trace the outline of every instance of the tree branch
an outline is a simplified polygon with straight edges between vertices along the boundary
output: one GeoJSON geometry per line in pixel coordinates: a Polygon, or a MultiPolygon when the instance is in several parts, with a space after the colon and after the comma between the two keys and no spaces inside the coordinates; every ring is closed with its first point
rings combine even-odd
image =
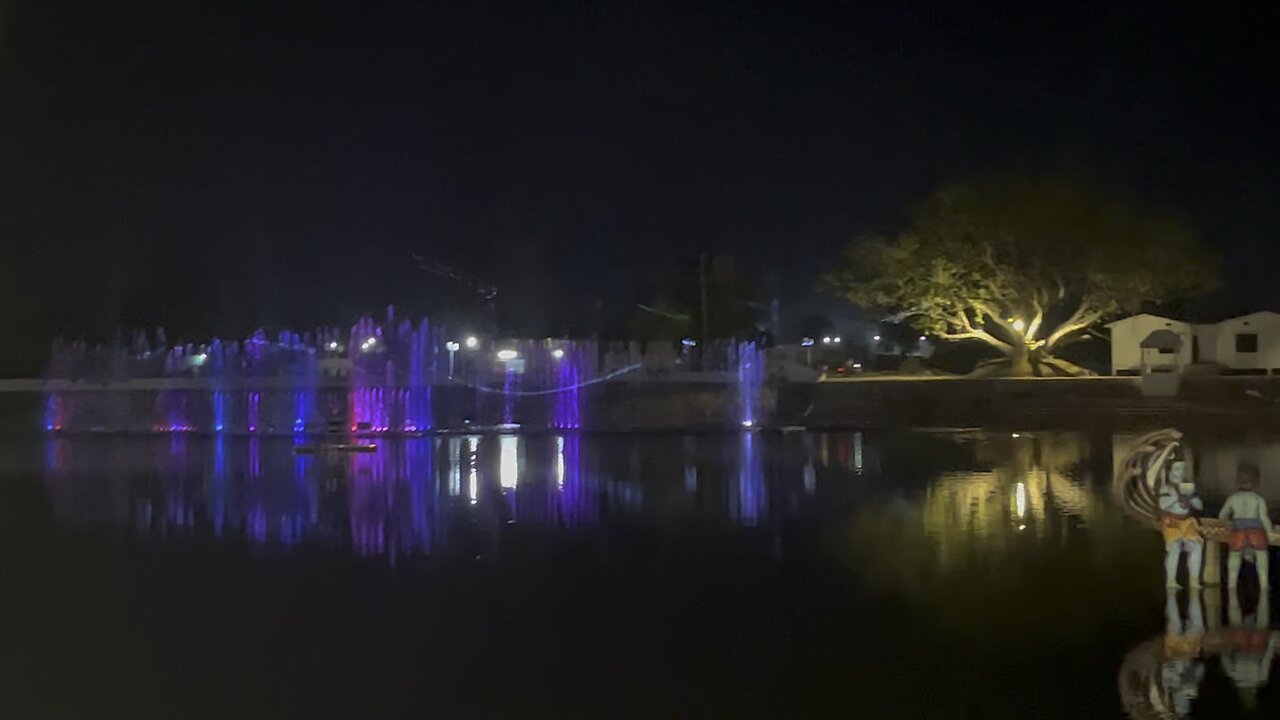
{"type": "Polygon", "coordinates": [[[1014,349],[1012,345],[997,338],[980,327],[974,325],[963,310],[958,315],[949,318],[953,324],[962,328],[966,331],[953,339],[979,339],[995,347],[1005,354],[1011,354],[1014,349]]]}
{"type": "Polygon", "coordinates": [[[1067,336],[1091,326],[1101,318],[1103,313],[1091,307],[1087,300],[1082,300],[1080,304],[1068,319],[1061,324],[1045,340],[1045,347],[1051,349],[1059,342],[1067,336]]]}

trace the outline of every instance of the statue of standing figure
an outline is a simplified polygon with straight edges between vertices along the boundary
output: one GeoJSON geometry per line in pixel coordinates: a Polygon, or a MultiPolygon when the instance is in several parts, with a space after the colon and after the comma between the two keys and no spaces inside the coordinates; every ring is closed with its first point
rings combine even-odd
{"type": "MultiPolygon", "coordinates": [[[[1203,509],[1203,503],[1196,493],[1196,486],[1187,475],[1185,460],[1175,460],[1170,466],[1158,497],[1160,512],[1160,527],[1166,547],[1165,567],[1166,571],[1166,588],[1178,588],[1177,574],[1181,556],[1185,553],[1187,557],[1188,583],[1193,588],[1200,588],[1204,542],[1195,513],[1203,509]]],[[[1164,458],[1173,451],[1177,444],[1167,447],[1155,467],[1163,465],[1164,458]]]]}
{"type": "Polygon", "coordinates": [[[1246,554],[1254,560],[1260,587],[1265,590],[1269,587],[1269,562],[1270,540],[1274,530],[1265,499],[1256,492],[1260,479],[1260,471],[1255,463],[1241,462],[1237,469],[1237,491],[1228,498],[1219,515],[1220,519],[1231,521],[1231,528],[1228,541],[1230,552],[1228,560],[1228,583],[1230,588],[1236,588],[1246,554]]]}

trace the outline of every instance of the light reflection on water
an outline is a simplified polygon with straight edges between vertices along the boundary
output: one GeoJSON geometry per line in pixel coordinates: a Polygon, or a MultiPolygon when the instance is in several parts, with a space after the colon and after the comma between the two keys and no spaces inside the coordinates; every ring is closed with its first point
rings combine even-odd
{"type": "Polygon", "coordinates": [[[53,436],[45,438],[44,469],[58,520],[63,524],[129,527],[141,537],[161,538],[193,532],[242,539],[254,546],[287,548],[310,541],[350,547],[363,556],[431,554],[480,509],[522,529],[551,532],[584,525],[639,520],[717,525],[717,518],[745,528],[771,528],[795,519],[820,523],[837,516],[858,518],[911,518],[898,529],[930,545],[930,557],[942,568],[958,563],[976,550],[999,555],[1020,537],[1048,543],[1065,525],[1084,528],[1098,516],[1119,516],[1102,491],[1106,479],[1090,478],[1088,465],[1097,443],[1076,432],[1017,439],[918,434],[880,437],[859,432],[811,434],[750,433],[696,436],[618,436],[577,434],[477,435],[382,441],[376,454],[294,454],[299,439],[179,436],[137,438],[53,436]]]}
{"type": "MultiPolygon", "coordinates": [[[[1164,645],[1137,645],[1154,633],[1164,611],[1158,535],[1133,523],[1111,502],[1107,489],[1114,464],[1127,453],[1134,436],[1076,432],[1010,433],[754,433],[687,435],[601,435],[574,433],[468,435],[381,442],[377,454],[296,455],[296,439],[182,435],[155,437],[49,436],[27,462],[42,463],[45,493],[59,528],[123,533],[150,547],[201,542],[248,547],[254,555],[289,555],[315,547],[356,554],[396,567],[435,556],[503,560],[531,543],[573,536],[603,547],[612,531],[658,545],[664,538],[715,535],[767,563],[787,564],[797,552],[816,552],[856,579],[859,588],[915,612],[939,638],[961,638],[971,646],[1059,647],[1130,631],[1130,645],[1103,660],[1118,669],[1132,647],[1136,663],[1156,664],[1133,687],[1170,692],[1170,682],[1158,676],[1164,645]]],[[[1276,504],[1280,481],[1280,443],[1188,437],[1189,456],[1211,509],[1226,494],[1236,463],[1247,458],[1263,466],[1263,493],[1276,504]]],[[[1214,651],[1232,663],[1230,634],[1223,632],[1214,651]]],[[[1206,606],[1206,623],[1223,613],[1206,606]]],[[[1228,616],[1225,631],[1244,622],[1228,616]]]]}

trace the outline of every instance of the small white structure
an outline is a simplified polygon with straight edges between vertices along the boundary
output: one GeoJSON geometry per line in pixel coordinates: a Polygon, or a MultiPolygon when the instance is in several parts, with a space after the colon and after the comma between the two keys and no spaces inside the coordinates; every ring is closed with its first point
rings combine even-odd
{"type": "Polygon", "coordinates": [[[1193,326],[1189,323],[1159,316],[1143,313],[1118,320],[1107,325],[1111,331],[1112,375],[1135,375],[1140,374],[1144,361],[1144,352],[1141,344],[1155,331],[1162,330],[1170,331],[1183,340],[1176,356],[1170,359],[1180,366],[1185,366],[1197,361],[1193,358],[1194,339],[1193,326]]]}
{"type": "Polygon", "coordinates": [[[1183,344],[1182,335],[1170,329],[1161,328],[1153,331],[1139,344],[1142,356],[1141,377],[1141,385],[1144,396],[1161,397],[1172,397],[1177,395],[1179,390],[1182,365],[1179,359],[1183,344]]]}
{"type": "Polygon", "coordinates": [[[1195,324],[1145,313],[1124,318],[1109,324],[1111,335],[1112,375],[1139,375],[1146,360],[1142,344],[1156,330],[1166,330],[1177,335],[1182,341],[1178,350],[1163,349],[1156,352],[1172,355],[1170,362],[1180,367],[1198,363],[1220,364],[1227,372],[1243,374],[1266,374],[1280,371],[1280,313],[1262,311],[1209,324],[1195,324]]]}

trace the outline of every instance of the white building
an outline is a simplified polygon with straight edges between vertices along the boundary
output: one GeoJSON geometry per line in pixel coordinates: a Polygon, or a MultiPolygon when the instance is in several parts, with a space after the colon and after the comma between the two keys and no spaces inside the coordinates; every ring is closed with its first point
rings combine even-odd
{"type": "MultiPolygon", "coordinates": [[[[1246,374],[1263,374],[1280,371],[1280,314],[1265,310],[1211,324],[1195,324],[1145,313],[1124,318],[1108,324],[1111,334],[1112,373],[1116,375],[1138,375],[1144,362],[1141,343],[1156,330],[1168,330],[1178,335],[1183,341],[1178,351],[1169,353],[1169,365],[1181,367],[1197,363],[1217,364],[1227,372],[1246,374]]],[[[1147,357],[1146,363],[1151,364],[1151,358],[1147,357]]]]}

